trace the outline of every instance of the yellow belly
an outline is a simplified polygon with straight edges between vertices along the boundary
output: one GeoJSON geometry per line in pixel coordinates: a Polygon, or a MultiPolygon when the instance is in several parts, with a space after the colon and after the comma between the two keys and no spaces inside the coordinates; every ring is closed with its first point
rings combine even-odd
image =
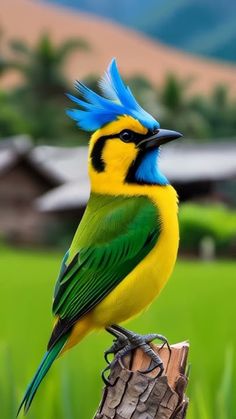
{"type": "MultiPolygon", "coordinates": [[[[174,267],[177,255],[179,240],[179,233],[177,213],[177,196],[175,191],[171,186],[157,187],[142,186],[141,189],[154,203],[158,209],[157,212],[161,218],[161,232],[157,243],[150,253],[139,264],[104,300],[100,303],[89,313],[76,324],[65,348],[66,350],[78,343],[85,334],[93,329],[105,327],[114,323],[119,323],[124,321],[137,314],[150,304],[159,293],[169,278],[174,267]]],[[[140,194],[140,187],[136,185],[132,187],[132,195],[140,194]]],[[[131,194],[130,188],[125,192],[131,194]]]]}
{"type": "MultiPolygon", "coordinates": [[[[170,193],[165,193],[165,199],[163,205],[168,210],[163,213],[163,209],[160,209],[160,205],[156,202],[158,206],[158,212],[161,213],[162,221],[162,229],[157,243],[150,253],[144,259],[97,307],[92,311],[92,322],[98,327],[102,327],[114,323],[118,323],[128,319],[141,311],[150,304],[159,293],[169,278],[175,264],[178,249],[179,237],[178,222],[177,217],[176,204],[173,205],[173,198],[176,202],[176,196],[171,189],[170,193]]],[[[160,195],[156,198],[160,201],[160,195]]]]}

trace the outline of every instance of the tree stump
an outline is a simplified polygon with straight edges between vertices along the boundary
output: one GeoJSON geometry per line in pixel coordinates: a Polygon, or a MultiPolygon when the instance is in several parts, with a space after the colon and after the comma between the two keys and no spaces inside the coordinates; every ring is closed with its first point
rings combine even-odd
{"type": "Polygon", "coordinates": [[[121,362],[117,362],[114,368],[112,368],[109,379],[112,385],[104,388],[102,399],[94,419],[185,419],[188,403],[188,399],[184,393],[188,382],[186,374],[186,369],[189,346],[187,342],[183,342],[175,345],[171,345],[171,355],[166,347],[162,347],[152,344],[152,348],[157,352],[163,361],[165,369],[162,376],[157,377],[158,369],[146,374],[139,371],[146,370],[150,364],[150,358],[139,349],[127,356],[121,362]]]}

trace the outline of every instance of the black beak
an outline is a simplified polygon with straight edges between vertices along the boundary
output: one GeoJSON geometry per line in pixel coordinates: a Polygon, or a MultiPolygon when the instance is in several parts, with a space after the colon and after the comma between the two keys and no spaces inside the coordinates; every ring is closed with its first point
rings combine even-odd
{"type": "Polygon", "coordinates": [[[151,148],[154,147],[158,147],[163,144],[167,143],[176,139],[183,137],[184,136],[180,133],[175,131],[163,129],[159,129],[152,135],[142,140],[138,143],[138,146],[140,146],[145,149],[151,148]]]}

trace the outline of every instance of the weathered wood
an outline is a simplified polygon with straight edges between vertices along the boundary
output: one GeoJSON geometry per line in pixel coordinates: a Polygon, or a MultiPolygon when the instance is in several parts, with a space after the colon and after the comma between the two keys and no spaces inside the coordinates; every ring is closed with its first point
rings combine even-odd
{"type": "Polygon", "coordinates": [[[150,358],[139,349],[134,352],[112,368],[109,379],[113,386],[106,386],[103,392],[103,396],[94,419],[185,419],[188,403],[188,399],[184,393],[187,385],[188,379],[185,374],[189,347],[188,343],[184,342],[171,346],[171,355],[166,347],[160,347],[156,345],[152,345],[153,349],[159,354],[164,363],[165,370],[161,377],[157,377],[157,370],[147,374],[140,373],[140,370],[146,370],[150,364],[150,358]]]}

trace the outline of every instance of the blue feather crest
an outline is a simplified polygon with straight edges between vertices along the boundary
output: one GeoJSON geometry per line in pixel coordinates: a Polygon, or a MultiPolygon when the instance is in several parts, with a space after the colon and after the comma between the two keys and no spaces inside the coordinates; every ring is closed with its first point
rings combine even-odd
{"type": "Polygon", "coordinates": [[[67,95],[75,104],[79,106],[79,109],[75,109],[67,110],[67,114],[75,121],[79,127],[86,131],[94,131],[100,128],[106,124],[115,120],[120,116],[124,115],[128,115],[140,121],[141,124],[151,130],[159,128],[159,123],[147,112],[139,105],[128,86],[125,85],[119,73],[115,59],[113,59],[110,64],[105,74],[98,83],[103,96],[96,93],[87,87],[82,83],[78,81],[74,84],[79,93],[81,98],[78,98],[70,94],[67,95]]]}

